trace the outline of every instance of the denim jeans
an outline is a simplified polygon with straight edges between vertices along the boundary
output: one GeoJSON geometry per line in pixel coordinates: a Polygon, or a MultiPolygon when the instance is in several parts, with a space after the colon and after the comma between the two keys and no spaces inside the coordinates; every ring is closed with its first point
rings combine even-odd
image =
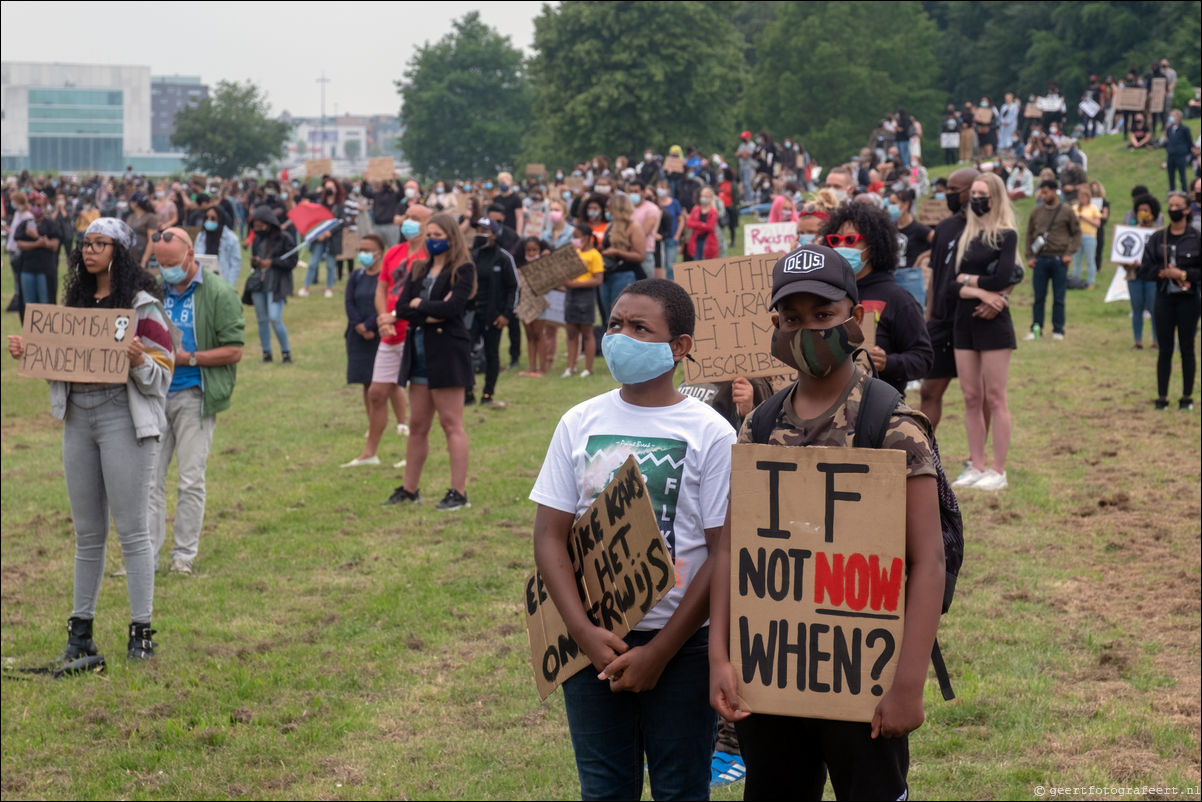
{"type": "Polygon", "coordinates": [[[166,480],[172,457],[177,456],[178,480],[178,495],[173,527],[174,546],[171,552],[172,559],[181,559],[190,562],[196,558],[205,510],[205,471],[216,423],[216,415],[202,416],[203,394],[201,388],[188,388],[168,396],[166,403],[167,427],[160,442],[154,483],[150,490],[149,501],[150,528],[156,563],[166,538],[166,480]]]}
{"type": "Polygon", "coordinates": [[[908,138],[903,135],[897,137],[895,144],[898,150],[900,164],[908,168],[910,164],[910,142],[908,138]]]}
{"type": "Polygon", "coordinates": [[[679,244],[675,239],[669,238],[663,239],[664,251],[663,264],[665,271],[665,275],[668,280],[674,280],[674,267],[677,257],[679,248],[679,244]]]}
{"type": "Polygon", "coordinates": [[[159,443],[153,437],[137,440],[130,411],[126,385],[113,385],[87,392],[70,389],[63,433],[62,459],[76,540],[73,616],[91,620],[95,615],[105,564],[105,556],[110,514],[114,522],[123,556],[132,622],[150,623],[153,610],[154,580],[153,546],[148,526],[147,488],[151,486],[159,443]]]}
{"type": "Polygon", "coordinates": [[[337,266],[337,255],[331,247],[331,241],[320,241],[313,243],[310,250],[311,256],[306,275],[305,287],[309,287],[316,282],[321,261],[324,259],[326,263],[326,289],[333,288],[337,266]]]}
{"type": "MultiPolygon", "coordinates": [[[[703,800],[709,798],[710,767],[714,744],[716,717],[708,702],[708,628],[701,628],[668,663],[654,689],[640,693],[610,691],[609,682],[597,680],[597,671],[590,665],[563,683],[566,712],[580,780],[582,799],[639,799],[642,795],[644,758],[649,772],[652,797],[657,800],[703,800]]],[[[656,632],[631,631],[624,640],[633,647],[648,643],[656,632]]]]}
{"type": "Polygon", "coordinates": [[[1096,258],[1097,237],[1082,234],[1081,241],[1081,248],[1073,255],[1072,270],[1073,277],[1079,279],[1085,278],[1087,284],[1092,286],[1095,282],[1096,274],[1096,258]],[[1083,272],[1083,262],[1085,267],[1083,272]]]}
{"type": "Polygon", "coordinates": [[[621,291],[636,280],[634,271],[620,271],[622,272],[606,273],[603,282],[599,288],[602,307],[602,326],[607,325],[609,315],[613,305],[621,291]]]}
{"type": "Polygon", "coordinates": [[[259,336],[263,354],[271,355],[271,330],[274,330],[283,352],[290,352],[288,334],[281,317],[287,300],[283,298],[269,300],[268,292],[260,292],[252,294],[258,326],[259,336]]]}
{"type": "Polygon", "coordinates": [[[46,304],[54,303],[54,299],[50,297],[49,287],[46,276],[39,272],[21,272],[19,276],[21,297],[24,304],[31,304],[35,303],[46,304]]]}
{"type": "MultiPolygon", "coordinates": [[[[1144,311],[1154,318],[1154,312],[1157,282],[1136,279],[1127,281],[1130,303],[1132,311],[1132,326],[1135,343],[1142,343],[1142,336],[1144,325],[1144,311]]],[[[1156,336],[1154,326],[1153,332],[1154,340],[1156,336]]]]}
{"type": "Polygon", "coordinates": [[[1034,293],[1033,314],[1033,325],[1038,324],[1042,331],[1044,327],[1045,309],[1048,283],[1051,282],[1053,294],[1052,313],[1053,332],[1063,334],[1065,326],[1065,298],[1067,283],[1067,267],[1059,257],[1038,257],[1035,263],[1032,280],[1034,293]]]}

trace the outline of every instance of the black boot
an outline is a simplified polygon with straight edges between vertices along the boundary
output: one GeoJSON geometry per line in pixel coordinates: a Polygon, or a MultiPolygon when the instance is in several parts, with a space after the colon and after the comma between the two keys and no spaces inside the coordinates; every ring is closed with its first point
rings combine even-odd
{"type": "Polygon", "coordinates": [[[93,620],[71,617],[68,621],[68,640],[66,648],[59,660],[65,664],[83,657],[98,655],[98,648],[93,639],[93,620]]]}
{"type": "Polygon", "coordinates": [[[154,650],[157,644],[151,640],[156,631],[152,629],[149,622],[145,623],[131,622],[129,628],[128,655],[129,659],[150,659],[154,654],[154,650]]]}

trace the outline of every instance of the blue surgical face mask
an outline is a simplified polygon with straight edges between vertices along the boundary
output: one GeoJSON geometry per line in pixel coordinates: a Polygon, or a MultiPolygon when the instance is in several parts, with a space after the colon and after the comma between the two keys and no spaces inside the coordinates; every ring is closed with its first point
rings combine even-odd
{"type": "Polygon", "coordinates": [[[203,225],[205,230],[211,232],[216,231],[219,225],[217,221],[205,220],[203,225]]]}
{"type": "Polygon", "coordinates": [[[359,262],[363,267],[368,268],[374,264],[375,259],[372,253],[364,251],[359,251],[357,257],[359,262]]]}
{"type": "Polygon", "coordinates": [[[570,191],[565,191],[561,193],[563,200],[567,201],[571,201],[572,196],[570,191]]]}
{"type": "Polygon", "coordinates": [[[811,234],[799,234],[797,241],[797,247],[808,244],[812,243],[815,239],[815,235],[811,234]]]}
{"type": "Polygon", "coordinates": [[[420,224],[415,220],[411,219],[407,219],[402,222],[401,231],[406,240],[411,240],[419,234],[420,230],[420,224]]]}
{"type": "Polygon", "coordinates": [[[604,215],[605,220],[608,222],[608,221],[612,221],[612,215],[610,212],[606,211],[604,215]]]}
{"type": "Polygon", "coordinates": [[[183,282],[187,276],[187,272],[182,265],[168,266],[160,265],[160,273],[165,283],[172,285],[177,285],[183,282]]]}
{"type": "Polygon", "coordinates": [[[896,222],[899,220],[902,214],[902,210],[900,206],[895,204],[888,204],[887,211],[892,221],[896,222]]]}
{"type": "Polygon", "coordinates": [[[836,252],[843,256],[849,263],[854,273],[859,273],[862,268],[862,253],[859,249],[843,246],[835,248],[836,252]]]}
{"type": "Polygon", "coordinates": [[[426,251],[432,256],[438,255],[446,252],[449,248],[449,241],[446,239],[438,239],[428,238],[426,241],[426,251]]]}
{"type": "Polygon", "coordinates": [[[669,342],[649,342],[635,339],[623,334],[606,334],[602,340],[602,351],[608,367],[615,380],[622,384],[638,384],[658,377],[674,369],[675,363],[669,342]]]}
{"type": "Polygon", "coordinates": [[[629,198],[632,205],[637,206],[642,202],[643,198],[639,193],[629,193],[629,198]]]}
{"type": "Polygon", "coordinates": [[[941,201],[946,200],[946,194],[942,192],[937,192],[934,194],[934,198],[941,201]]]}
{"type": "Polygon", "coordinates": [[[493,185],[492,182],[485,182],[484,187],[484,189],[489,190],[493,189],[493,185]]]}

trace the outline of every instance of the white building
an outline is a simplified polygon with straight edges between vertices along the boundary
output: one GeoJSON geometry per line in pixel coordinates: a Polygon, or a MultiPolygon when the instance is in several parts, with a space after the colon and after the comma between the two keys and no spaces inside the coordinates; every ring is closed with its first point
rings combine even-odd
{"type": "Polygon", "coordinates": [[[326,118],[324,126],[319,118],[291,118],[295,128],[287,143],[287,161],[295,164],[310,159],[328,158],[353,163],[365,163],[368,156],[367,118],[351,115],[326,118]]]}

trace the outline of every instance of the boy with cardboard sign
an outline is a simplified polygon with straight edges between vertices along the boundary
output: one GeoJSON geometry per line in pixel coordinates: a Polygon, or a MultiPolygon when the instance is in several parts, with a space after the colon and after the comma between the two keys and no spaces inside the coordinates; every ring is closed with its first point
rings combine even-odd
{"type": "MultiPolygon", "coordinates": [[[[797,369],[797,382],[774,419],[768,442],[776,446],[824,446],[823,505],[810,507],[800,519],[779,514],[766,525],[748,523],[734,507],[742,539],[758,540],[745,581],[752,587],[760,546],[768,552],[785,548],[791,580],[804,552],[791,541],[793,533],[809,525],[819,529],[826,565],[813,552],[810,572],[800,571],[802,597],[823,590],[821,606],[831,610],[899,616],[902,637],[892,634],[897,663],[890,683],[885,667],[888,636],[876,632],[887,619],[866,619],[862,632],[860,690],[875,699],[869,721],[858,711],[845,720],[817,717],[832,712],[814,706],[800,718],[797,705],[758,709],[739,693],[752,680],[731,663],[731,645],[739,646],[741,633],[732,633],[732,579],[738,589],[740,566],[732,555],[732,514],[728,514],[715,555],[711,608],[711,703],[724,718],[735,722],[747,771],[745,799],[775,798],[786,794],[820,800],[828,771],[838,799],[907,799],[908,733],[923,723],[923,689],[943,599],[945,567],[936,479],[938,471],[930,425],[921,414],[900,403],[889,417],[880,452],[867,462],[860,450],[850,450],[869,377],[850,358],[863,341],[860,325],[864,313],[851,267],[841,255],[826,246],[806,245],[780,259],[773,270],[773,355],[797,369]],[[889,468],[889,450],[901,452],[905,473],[904,494],[869,518],[849,519],[861,529],[889,531],[888,516],[904,514],[904,564],[898,567],[890,547],[863,541],[840,543],[844,528],[836,523],[858,505],[851,497],[887,499],[894,493],[886,486],[870,491],[864,478],[900,472],[897,464],[889,468]],[[866,606],[855,611],[876,555],[876,595],[869,577],[866,606]],[[844,596],[839,604],[835,573],[842,573],[844,596]],[[869,565],[862,572],[856,554],[869,565]]],[[[811,693],[840,678],[843,691],[849,691],[852,673],[838,668],[839,663],[854,663],[855,635],[846,618],[842,645],[822,630],[814,652],[814,626],[808,628],[805,681],[811,693]],[[821,665],[815,686],[809,666],[826,661],[828,652],[833,666],[821,665]]],[[[778,499],[799,495],[797,471],[776,469],[778,499]]],[[[745,421],[738,442],[752,443],[755,418],[763,406],[745,421]]],[[[788,633],[788,659],[798,651],[796,616],[788,633]]],[[[801,663],[794,661],[786,684],[796,690],[801,663]]],[[[783,574],[778,572],[771,587],[765,575],[765,588],[780,594],[783,574]]],[[[754,450],[757,473],[765,460],[754,450]]],[[[744,488],[744,476],[732,485],[744,488]]]]}
{"type": "Polygon", "coordinates": [[[613,305],[602,345],[607,365],[621,387],[573,407],[560,420],[530,498],[539,504],[534,527],[535,559],[547,593],[563,617],[568,633],[594,666],[563,681],[565,707],[584,799],[640,799],[645,762],[655,799],[708,799],[715,717],[708,704],[708,625],[711,552],[726,516],[733,428],[714,409],[675,389],[674,370],[692,348],[695,313],[692,302],[682,286],[664,279],[645,279],[626,286],[613,305]],[[637,460],[674,569],[672,587],[624,639],[592,619],[580,600],[569,547],[574,522],[608,483],[612,473],[632,456],[637,460]]]}

